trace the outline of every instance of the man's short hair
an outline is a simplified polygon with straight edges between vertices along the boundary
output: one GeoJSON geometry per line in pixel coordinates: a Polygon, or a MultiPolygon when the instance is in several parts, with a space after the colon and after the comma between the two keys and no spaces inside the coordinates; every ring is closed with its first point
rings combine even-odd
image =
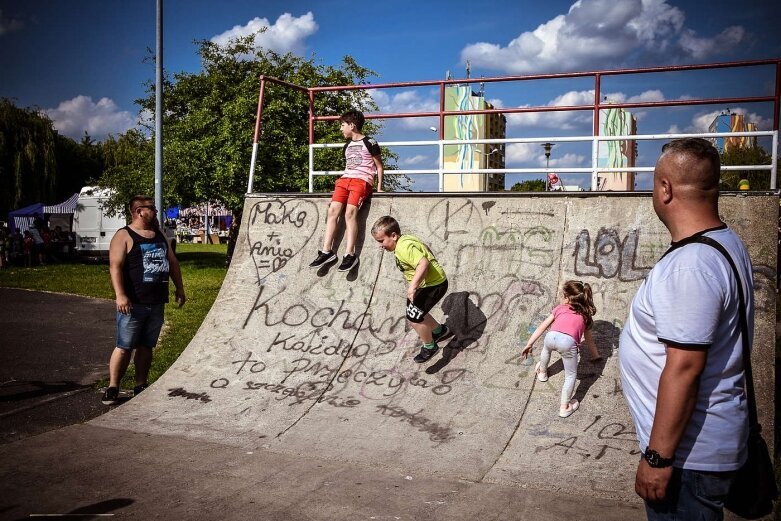
{"type": "Polygon", "coordinates": [[[145,195],[135,195],[130,201],[128,206],[131,216],[139,206],[143,206],[146,202],[155,200],[153,198],[145,195]]]}
{"type": "Polygon", "coordinates": [[[361,133],[365,118],[362,112],[357,110],[348,110],[340,117],[340,121],[355,125],[357,131],[361,133]]]}
{"type": "MultiPolygon", "coordinates": [[[[707,162],[707,167],[703,166],[703,173],[707,180],[704,184],[718,187],[721,169],[719,152],[711,142],[702,138],[681,138],[670,141],[662,147],[662,154],[677,154],[686,155],[700,162],[707,162]]],[[[706,180],[700,179],[701,182],[706,180]]]]}
{"type": "Polygon", "coordinates": [[[383,216],[378,219],[373,225],[371,229],[371,234],[374,235],[379,232],[382,232],[386,237],[390,233],[396,233],[397,235],[401,235],[400,226],[397,220],[391,216],[383,216]]]}

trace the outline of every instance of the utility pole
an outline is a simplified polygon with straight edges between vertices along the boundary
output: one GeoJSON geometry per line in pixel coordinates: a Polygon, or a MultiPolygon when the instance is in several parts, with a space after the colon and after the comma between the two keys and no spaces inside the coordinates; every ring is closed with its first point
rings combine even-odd
{"type": "Polygon", "coordinates": [[[163,151],[162,140],[163,125],[162,121],[163,115],[163,12],[162,6],[163,0],[156,0],[156,75],[155,98],[156,103],[155,114],[155,204],[158,209],[158,220],[162,230],[165,216],[165,210],[163,206],[162,193],[163,193],[162,184],[163,151]]]}

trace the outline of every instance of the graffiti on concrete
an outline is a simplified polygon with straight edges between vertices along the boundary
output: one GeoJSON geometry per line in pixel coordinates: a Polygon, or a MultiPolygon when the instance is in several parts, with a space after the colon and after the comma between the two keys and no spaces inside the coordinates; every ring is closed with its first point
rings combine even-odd
{"type": "Polygon", "coordinates": [[[636,433],[622,421],[617,421],[605,418],[601,415],[595,415],[594,420],[580,433],[573,435],[568,434],[560,437],[551,443],[544,445],[538,445],[535,449],[535,453],[550,451],[557,454],[575,456],[584,461],[592,458],[597,461],[614,454],[627,454],[631,456],[639,455],[640,450],[637,444],[636,433]]]}
{"type": "Polygon", "coordinates": [[[618,230],[612,229],[600,228],[593,243],[593,249],[589,230],[582,230],[577,237],[573,254],[575,258],[575,274],[579,276],[587,276],[610,279],[617,277],[621,281],[625,282],[642,280],[652,267],[636,266],[639,231],[631,229],[621,241],[618,230]]]}

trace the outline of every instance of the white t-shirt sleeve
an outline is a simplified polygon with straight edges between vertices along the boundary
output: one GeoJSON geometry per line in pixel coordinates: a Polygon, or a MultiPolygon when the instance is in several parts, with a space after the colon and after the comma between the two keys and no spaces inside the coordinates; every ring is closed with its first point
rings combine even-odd
{"type": "Polygon", "coordinates": [[[713,275],[696,268],[671,266],[665,275],[655,282],[652,305],[658,340],[663,343],[685,347],[708,347],[713,344],[724,304],[723,282],[713,275]]]}

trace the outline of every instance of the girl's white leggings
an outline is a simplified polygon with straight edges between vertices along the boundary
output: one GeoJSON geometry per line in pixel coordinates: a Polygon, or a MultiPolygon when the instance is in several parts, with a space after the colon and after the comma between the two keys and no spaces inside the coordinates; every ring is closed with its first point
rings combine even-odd
{"type": "Polygon", "coordinates": [[[540,371],[546,371],[550,360],[551,351],[555,351],[559,353],[563,361],[565,378],[561,393],[561,405],[564,406],[568,404],[573,394],[577,375],[578,355],[577,345],[574,339],[570,335],[555,331],[549,331],[544,338],[544,344],[541,351],[540,358],[540,371]]]}

